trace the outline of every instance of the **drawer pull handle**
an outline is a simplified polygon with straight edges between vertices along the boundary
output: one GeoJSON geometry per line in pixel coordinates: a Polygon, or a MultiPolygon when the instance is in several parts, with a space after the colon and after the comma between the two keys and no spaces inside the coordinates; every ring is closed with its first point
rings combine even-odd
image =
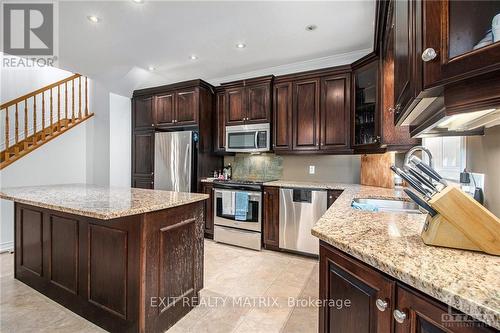
{"type": "Polygon", "coordinates": [[[397,322],[401,324],[404,322],[407,316],[406,313],[403,312],[397,309],[393,311],[393,316],[396,321],[397,322]]]}
{"type": "Polygon", "coordinates": [[[383,312],[387,309],[388,303],[387,301],[381,299],[377,299],[376,302],[376,306],[379,311],[383,312]]]}

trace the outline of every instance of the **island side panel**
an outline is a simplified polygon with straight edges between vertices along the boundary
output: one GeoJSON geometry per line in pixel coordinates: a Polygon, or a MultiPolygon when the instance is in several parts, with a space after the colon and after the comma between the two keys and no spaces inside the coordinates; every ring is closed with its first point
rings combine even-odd
{"type": "Polygon", "coordinates": [[[141,311],[144,315],[144,320],[141,324],[141,331],[150,332],[163,332],[173,325],[191,310],[196,301],[203,284],[204,200],[191,204],[145,214],[143,234],[142,259],[145,274],[142,293],[144,297],[141,311]]]}
{"type": "Polygon", "coordinates": [[[124,217],[105,221],[17,203],[15,207],[15,277],[35,289],[73,311],[111,332],[139,332],[139,320],[140,234],[143,215],[124,217]]]}

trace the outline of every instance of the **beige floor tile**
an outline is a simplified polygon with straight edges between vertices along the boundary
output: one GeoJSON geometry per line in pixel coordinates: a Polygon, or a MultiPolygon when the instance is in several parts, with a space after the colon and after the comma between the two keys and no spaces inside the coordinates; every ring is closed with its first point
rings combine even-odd
{"type": "MultiPolygon", "coordinates": [[[[317,294],[319,269],[317,260],[275,251],[255,251],[217,243],[207,240],[205,246],[204,289],[199,293],[203,301],[167,332],[214,332],[218,333],[233,332],[264,332],[268,333],[279,332],[284,329],[288,332],[316,332],[318,328],[310,331],[308,327],[317,327],[317,309],[307,308],[303,309],[290,307],[288,299],[310,298],[317,294]],[[254,302],[258,305],[258,300],[269,298],[268,303],[262,306],[251,306],[243,301],[254,302]],[[222,299],[226,301],[225,305],[220,304],[222,299]],[[215,299],[220,299],[215,307],[215,299]]],[[[87,333],[105,331],[75,314],[13,278],[13,254],[0,254],[0,332],[82,332],[87,333]]]]}

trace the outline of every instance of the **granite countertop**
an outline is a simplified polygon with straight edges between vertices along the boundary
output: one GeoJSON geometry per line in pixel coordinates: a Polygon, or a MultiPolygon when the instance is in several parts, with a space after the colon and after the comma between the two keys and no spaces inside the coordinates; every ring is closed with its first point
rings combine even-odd
{"type": "Polygon", "coordinates": [[[68,185],[54,185],[6,188],[0,189],[0,198],[39,207],[105,220],[175,207],[207,199],[209,196],[205,194],[189,193],[129,188],[113,188],[81,184],[70,184],[68,185]]]}
{"type": "Polygon", "coordinates": [[[424,245],[420,235],[426,215],[383,212],[372,212],[356,210],[351,207],[352,198],[389,198],[403,200],[405,195],[396,190],[358,185],[338,184],[327,184],[279,181],[265,184],[271,186],[305,187],[335,189],[345,190],[312,229],[313,235],[339,249],[405,283],[491,326],[500,330],[500,257],[477,252],[444,248],[424,245]]]}

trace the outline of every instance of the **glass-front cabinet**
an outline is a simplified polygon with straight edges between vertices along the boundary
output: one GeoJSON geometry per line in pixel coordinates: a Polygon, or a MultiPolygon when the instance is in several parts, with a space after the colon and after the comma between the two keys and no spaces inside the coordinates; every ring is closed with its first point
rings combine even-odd
{"type": "Polygon", "coordinates": [[[423,11],[422,33],[423,39],[422,47],[420,56],[424,63],[424,87],[430,87],[437,82],[443,83],[456,81],[466,76],[473,76],[482,74],[500,66],[500,1],[496,0],[486,1],[443,0],[439,1],[422,1],[423,11]]]}
{"type": "Polygon", "coordinates": [[[354,70],[353,75],[354,98],[353,111],[354,124],[353,137],[353,146],[361,146],[378,145],[380,141],[378,102],[378,60],[374,60],[354,70]]]}

